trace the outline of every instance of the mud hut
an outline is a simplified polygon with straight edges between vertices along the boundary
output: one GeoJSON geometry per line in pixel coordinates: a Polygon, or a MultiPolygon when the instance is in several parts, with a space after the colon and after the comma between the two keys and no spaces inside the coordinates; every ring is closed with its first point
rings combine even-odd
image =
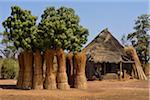
{"type": "Polygon", "coordinates": [[[124,50],[124,48],[117,40],[108,30],[109,29],[105,29],[99,34],[98,35],[94,40],[86,46],[83,50],[85,50],[87,56],[86,71],[86,76],[88,80],[90,80],[94,77],[101,79],[105,78],[105,75],[109,74],[107,73],[112,73],[116,75],[116,78],[120,78],[120,79],[126,75],[122,73],[125,71],[130,76],[132,76],[132,64],[135,62],[130,58],[128,57],[124,50]]]}

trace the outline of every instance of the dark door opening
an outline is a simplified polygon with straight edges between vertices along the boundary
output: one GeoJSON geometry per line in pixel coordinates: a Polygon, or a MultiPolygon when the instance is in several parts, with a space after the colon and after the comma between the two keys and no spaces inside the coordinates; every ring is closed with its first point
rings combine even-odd
{"type": "Polygon", "coordinates": [[[106,63],[106,73],[116,73],[118,68],[118,65],[113,63],[106,63]]]}

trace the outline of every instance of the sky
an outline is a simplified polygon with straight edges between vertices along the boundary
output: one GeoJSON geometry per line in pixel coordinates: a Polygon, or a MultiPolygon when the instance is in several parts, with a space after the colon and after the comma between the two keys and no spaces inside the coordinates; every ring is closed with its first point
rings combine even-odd
{"type": "MultiPolygon", "coordinates": [[[[24,9],[31,10],[33,15],[37,16],[38,18],[38,23],[40,20],[41,15],[43,12],[43,10],[50,6],[54,6],[57,8],[62,7],[60,6],[70,7],[74,9],[76,13],[80,18],[80,24],[87,28],[89,31],[88,41],[87,44],[93,40],[103,29],[108,28],[109,31],[120,41],[122,36],[135,31],[133,29],[135,21],[137,18],[139,16],[143,14],[149,14],[150,10],[149,12],[150,1],[148,0],[0,0],[0,32],[4,32],[4,28],[2,27],[2,23],[9,15],[10,17],[10,11],[11,11],[10,7],[15,5],[19,6],[24,9]]],[[[1,36],[0,38],[1,40],[1,36]]]]}

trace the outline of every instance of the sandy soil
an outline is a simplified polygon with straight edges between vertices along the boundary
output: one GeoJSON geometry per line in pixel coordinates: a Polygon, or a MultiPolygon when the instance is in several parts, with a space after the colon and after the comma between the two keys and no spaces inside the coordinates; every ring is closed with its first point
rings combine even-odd
{"type": "Polygon", "coordinates": [[[86,90],[71,89],[69,90],[20,90],[14,89],[16,82],[15,80],[0,80],[0,100],[149,100],[149,86],[148,81],[131,80],[127,81],[108,80],[102,81],[89,81],[88,84],[88,89],[86,90]]]}

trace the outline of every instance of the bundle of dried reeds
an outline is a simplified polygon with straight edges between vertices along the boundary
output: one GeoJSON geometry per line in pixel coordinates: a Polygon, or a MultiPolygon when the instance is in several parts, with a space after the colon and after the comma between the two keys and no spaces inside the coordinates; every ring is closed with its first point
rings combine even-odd
{"type": "Polygon", "coordinates": [[[134,68],[135,73],[137,73],[138,78],[142,80],[147,80],[147,78],[141,66],[141,64],[135,49],[133,48],[135,47],[130,46],[129,47],[125,47],[125,51],[128,52],[130,52],[133,59],[135,63],[135,65],[133,65],[133,70],[134,68]]]}
{"type": "Polygon", "coordinates": [[[55,55],[55,51],[51,49],[47,49],[45,53],[45,58],[44,56],[46,63],[46,71],[44,83],[44,88],[47,89],[56,89],[56,77],[53,65],[54,55],[55,55]]]}
{"type": "Polygon", "coordinates": [[[34,54],[34,69],[33,82],[33,89],[43,89],[43,61],[42,56],[40,50],[36,50],[34,54]]]}
{"type": "Polygon", "coordinates": [[[57,49],[56,52],[57,52],[56,57],[57,55],[58,70],[57,75],[57,85],[58,89],[64,89],[65,90],[70,88],[68,84],[68,80],[66,72],[66,60],[64,51],[61,49],[57,49]]]}
{"type": "Polygon", "coordinates": [[[24,64],[24,70],[23,81],[23,85],[22,83],[23,88],[32,89],[33,77],[33,53],[30,51],[25,51],[23,52],[24,64]]]}
{"type": "Polygon", "coordinates": [[[17,82],[17,86],[18,88],[22,88],[23,81],[24,71],[24,63],[23,54],[21,52],[18,56],[19,68],[19,73],[17,82]]]}
{"type": "Polygon", "coordinates": [[[85,70],[86,60],[86,54],[83,52],[78,52],[80,53],[76,53],[74,56],[74,68],[76,69],[75,82],[75,88],[84,89],[88,88],[87,87],[87,82],[85,74],[85,70]]]}
{"type": "Polygon", "coordinates": [[[71,87],[75,86],[74,85],[74,75],[73,62],[73,54],[72,53],[68,53],[66,57],[66,64],[67,70],[68,82],[71,87]]]}

